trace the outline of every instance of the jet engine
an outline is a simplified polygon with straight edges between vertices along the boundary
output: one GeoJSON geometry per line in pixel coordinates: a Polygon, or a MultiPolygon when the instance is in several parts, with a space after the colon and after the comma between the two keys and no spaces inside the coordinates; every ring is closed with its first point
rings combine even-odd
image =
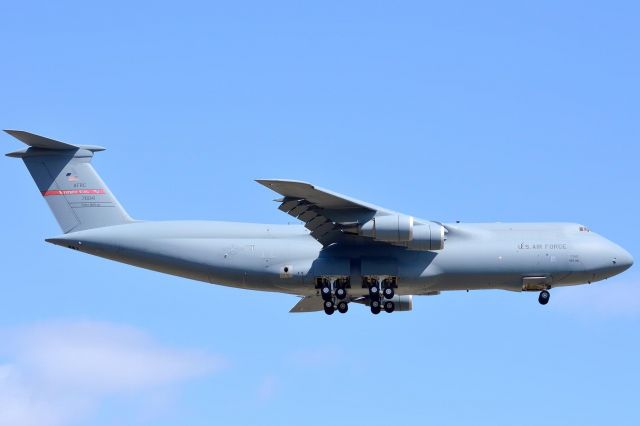
{"type": "MultiPolygon", "coordinates": [[[[411,311],[413,306],[413,295],[395,295],[393,298],[389,299],[384,298],[380,300],[383,303],[389,301],[394,302],[394,311],[411,311]]],[[[371,300],[368,296],[366,297],[352,300],[353,302],[370,306],[371,300]]]]}
{"type": "Polygon", "coordinates": [[[390,299],[385,299],[385,300],[390,300],[394,303],[395,307],[395,311],[411,311],[413,306],[412,295],[397,295],[390,299]]]}
{"type": "Polygon", "coordinates": [[[440,250],[444,248],[445,232],[444,226],[434,222],[419,223],[415,225],[413,216],[397,215],[390,215],[386,216],[377,216],[360,226],[358,230],[359,235],[372,238],[377,241],[381,241],[403,246],[413,250],[419,250],[423,251],[434,250],[440,250]]]}

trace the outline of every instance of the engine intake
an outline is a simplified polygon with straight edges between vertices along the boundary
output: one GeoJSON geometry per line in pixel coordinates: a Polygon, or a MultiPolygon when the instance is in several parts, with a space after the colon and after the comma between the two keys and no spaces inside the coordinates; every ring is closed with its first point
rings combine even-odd
{"type": "Polygon", "coordinates": [[[434,250],[440,250],[444,248],[444,243],[445,227],[434,222],[430,222],[415,224],[413,216],[395,215],[375,217],[361,226],[358,231],[359,235],[372,238],[377,241],[387,242],[396,245],[401,245],[413,250],[419,250],[423,251],[434,250]]]}

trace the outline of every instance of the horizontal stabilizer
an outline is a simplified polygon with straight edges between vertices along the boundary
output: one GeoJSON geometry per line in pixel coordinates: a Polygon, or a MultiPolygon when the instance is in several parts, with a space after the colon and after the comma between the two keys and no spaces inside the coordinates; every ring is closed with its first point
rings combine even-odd
{"type": "MultiPolygon", "coordinates": [[[[74,145],[62,142],[28,132],[19,130],[4,130],[5,132],[31,147],[40,149],[53,150],[70,150],[85,149],[93,152],[104,151],[105,148],[93,145],[74,145]]],[[[22,152],[12,153],[6,155],[10,156],[22,157],[22,152]]]]}

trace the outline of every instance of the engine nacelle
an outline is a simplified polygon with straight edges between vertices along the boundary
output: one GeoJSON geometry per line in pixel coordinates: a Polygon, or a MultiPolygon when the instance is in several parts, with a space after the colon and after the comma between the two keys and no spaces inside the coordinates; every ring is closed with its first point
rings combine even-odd
{"type": "MultiPolygon", "coordinates": [[[[413,306],[412,295],[397,295],[390,299],[395,304],[395,311],[411,311],[413,306]]],[[[384,299],[383,302],[389,300],[389,299],[384,299]]]]}
{"type": "MultiPolygon", "coordinates": [[[[411,311],[413,307],[413,295],[395,295],[393,298],[389,299],[384,298],[380,300],[383,303],[390,300],[394,303],[394,311],[411,311]]],[[[369,297],[354,299],[353,302],[369,306],[371,305],[371,301],[369,297]]]]}
{"type": "Polygon", "coordinates": [[[445,230],[443,226],[434,222],[429,222],[415,225],[413,216],[395,215],[375,217],[361,226],[358,231],[359,235],[372,238],[377,241],[387,242],[396,245],[401,245],[413,250],[419,250],[423,251],[434,250],[441,250],[444,246],[445,234],[445,230]]]}

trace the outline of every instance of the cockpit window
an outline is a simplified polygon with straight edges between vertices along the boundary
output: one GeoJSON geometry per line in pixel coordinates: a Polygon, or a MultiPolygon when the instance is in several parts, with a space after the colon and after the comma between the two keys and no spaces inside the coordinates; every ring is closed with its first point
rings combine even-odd
{"type": "Polygon", "coordinates": [[[584,226],[580,226],[579,229],[580,232],[590,232],[590,229],[588,227],[584,226]]]}

